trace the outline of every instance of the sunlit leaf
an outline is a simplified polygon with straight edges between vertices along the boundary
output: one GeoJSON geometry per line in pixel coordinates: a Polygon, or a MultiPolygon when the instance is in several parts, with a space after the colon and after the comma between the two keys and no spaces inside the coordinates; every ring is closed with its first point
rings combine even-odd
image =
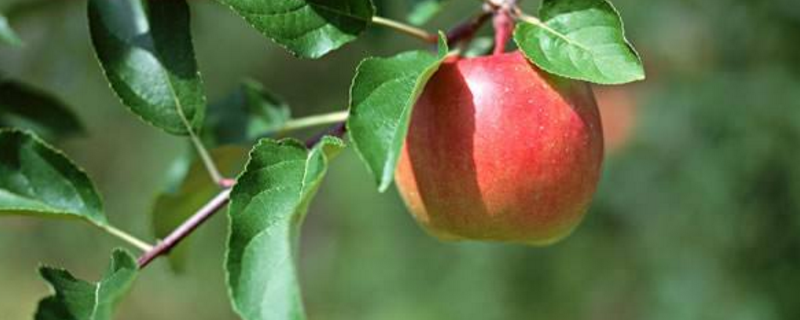
{"type": "Polygon", "coordinates": [[[280,45],[299,57],[312,58],[318,58],[356,39],[367,27],[370,23],[375,10],[370,0],[217,0],[229,7],[243,18],[254,28],[280,45]]]}
{"type": "Polygon", "coordinates": [[[407,134],[412,108],[421,94],[427,82],[443,62],[448,50],[444,34],[440,35],[438,57],[423,51],[405,52],[390,58],[366,58],[358,67],[350,92],[350,113],[347,126],[354,147],[377,181],[380,191],[385,191],[391,183],[403,143],[407,134]]]}
{"type": "Polygon", "coordinates": [[[195,59],[190,32],[189,17],[189,8],[184,0],[149,0],[144,2],[137,0],[90,0],[88,12],[91,37],[99,61],[112,88],[126,106],[144,121],[173,134],[186,135],[191,128],[197,128],[202,124],[206,102],[202,83],[195,59]]]}
{"type": "Polygon", "coordinates": [[[4,15],[0,14],[0,44],[3,44],[17,47],[22,45],[22,41],[11,27],[8,22],[7,18],[4,15]]]}
{"type": "Polygon", "coordinates": [[[93,283],[74,278],[67,270],[45,267],[40,268],[40,275],[53,287],[54,295],[41,300],[35,315],[35,320],[112,320],[114,308],[131,287],[137,275],[137,265],[135,259],[126,251],[119,249],[113,252],[110,265],[100,281],[93,283]]]}
{"type": "Polygon", "coordinates": [[[226,258],[226,268],[230,297],[237,313],[245,320],[305,320],[295,262],[299,232],[310,201],[318,188],[326,171],[328,160],[344,147],[343,142],[336,138],[326,137],[310,150],[297,141],[264,139],[251,151],[249,163],[232,191],[229,209],[230,233],[226,258]]]}
{"type": "Polygon", "coordinates": [[[644,79],[645,75],[642,63],[638,55],[624,35],[623,23],[616,9],[607,0],[544,0],[539,14],[541,21],[529,19],[518,24],[514,34],[515,41],[525,55],[534,63],[545,71],[564,77],[602,84],[620,84],[644,79]]]}
{"type": "Polygon", "coordinates": [[[79,218],[99,226],[107,225],[107,220],[104,214],[100,197],[88,176],[62,153],[38,138],[31,133],[17,130],[0,129],[0,216],[13,215],[65,218],[79,218]]]}

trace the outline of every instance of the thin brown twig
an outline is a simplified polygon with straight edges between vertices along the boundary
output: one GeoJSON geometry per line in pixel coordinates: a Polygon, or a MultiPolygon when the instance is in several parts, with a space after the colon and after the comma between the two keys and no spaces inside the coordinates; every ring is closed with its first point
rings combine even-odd
{"type": "MultiPolygon", "coordinates": [[[[156,259],[167,254],[176,246],[229,203],[231,190],[235,181],[228,179],[224,179],[222,187],[225,189],[219,193],[187,220],[179,226],[166,237],[152,248],[140,256],[137,262],[139,269],[143,269],[156,259]]],[[[326,135],[342,137],[347,130],[343,121],[334,125],[320,134],[306,141],[307,147],[313,147],[326,135]]]]}
{"type": "Polygon", "coordinates": [[[479,29],[485,24],[492,15],[492,12],[488,10],[483,10],[483,11],[458,25],[447,32],[447,37],[448,45],[452,46],[461,42],[465,42],[471,40],[479,29]]]}

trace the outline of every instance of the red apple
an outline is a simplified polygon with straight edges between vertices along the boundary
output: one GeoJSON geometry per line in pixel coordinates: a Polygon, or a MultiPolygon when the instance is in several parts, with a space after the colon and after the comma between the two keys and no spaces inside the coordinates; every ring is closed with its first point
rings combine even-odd
{"type": "Polygon", "coordinates": [[[566,236],[579,224],[591,201],[598,182],[603,156],[603,139],[599,113],[590,87],[584,83],[551,76],[529,63],[520,52],[445,62],[428,83],[414,108],[409,130],[396,173],[396,180],[400,193],[413,215],[426,229],[439,238],[453,240],[464,239],[501,241],[540,245],[550,244],[566,236]]]}

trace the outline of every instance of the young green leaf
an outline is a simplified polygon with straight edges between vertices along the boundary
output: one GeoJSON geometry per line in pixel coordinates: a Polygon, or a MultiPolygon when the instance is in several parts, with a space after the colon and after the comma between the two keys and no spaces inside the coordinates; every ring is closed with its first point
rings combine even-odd
{"type": "Polygon", "coordinates": [[[428,80],[437,70],[446,57],[448,51],[445,35],[440,35],[438,57],[423,51],[405,52],[390,58],[367,58],[358,66],[350,94],[350,113],[347,123],[348,132],[356,151],[376,179],[381,192],[385,191],[391,183],[400,153],[407,133],[413,106],[421,94],[428,80]]]}
{"type": "Polygon", "coordinates": [[[202,83],[196,62],[190,34],[189,9],[184,0],[144,0],[90,0],[88,10],[90,33],[97,57],[112,88],[127,107],[145,121],[171,134],[188,135],[202,124],[206,101],[202,83]]]}
{"type": "Polygon", "coordinates": [[[6,79],[0,79],[0,127],[15,127],[29,129],[50,138],[59,138],[84,133],[84,128],[75,115],[65,104],[52,95],[18,82],[6,79]]]}
{"type": "Polygon", "coordinates": [[[264,89],[262,85],[252,80],[248,80],[242,83],[239,88],[223,100],[210,106],[205,125],[205,137],[213,142],[212,145],[236,144],[244,144],[251,145],[256,139],[276,130],[285,124],[291,117],[289,106],[285,101],[264,89]]]}
{"type": "Polygon", "coordinates": [[[607,0],[544,0],[539,13],[541,21],[524,15],[522,23],[518,24],[514,33],[514,40],[525,55],[534,63],[545,71],[564,77],[602,84],[619,84],[645,79],[645,74],[641,60],[631,44],[625,38],[622,20],[615,8],[607,0]]]}
{"type": "Polygon", "coordinates": [[[418,25],[424,25],[436,16],[443,8],[448,1],[446,0],[413,0],[413,5],[407,19],[411,24],[418,25]]]}
{"type": "Polygon", "coordinates": [[[245,320],[305,320],[295,263],[297,243],[301,225],[306,214],[307,208],[327,169],[328,161],[345,146],[338,138],[325,137],[311,151],[300,143],[293,140],[276,141],[264,138],[251,152],[249,163],[233,189],[229,208],[230,230],[226,260],[227,283],[235,311],[245,320]]]}
{"type": "Polygon", "coordinates": [[[22,41],[11,27],[8,22],[7,18],[4,15],[0,14],[0,44],[3,44],[11,46],[17,47],[22,45],[22,41]]]}
{"type": "Polygon", "coordinates": [[[86,173],[70,161],[64,154],[45,143],[31,133],[17,130],[0,129],[0,216],[9,215],[35,216],[61,218],[79,218],[98,226],[107,226],[108,222],[104,214],[100,197],[86,173]]]}
{"type": "MultiPolygon", "coordinates": [[[[191,216],[219,191],[219,186],[210,180],[203,164],[198,160],[192,164],[177,191],[165,193],[158,196],[154,205],[152,213],[152,225],[155,235],[159,238],[163,238],[191,216]]],[[[247,149],[233,146],[225,146],[210,151],[211,155],[223,175],[231,177],[237,175],[244,167],[247,157],[247,149]]],[[[170,265],[174,271],[179,272],[185,270],[185,261],[191,237],[186,239],[173,249],[168,256],[170,265]]]]}
{"type": "Polygon", "coordinates": [[[135,259],[126,251],[118,249],[113,252],[110,265],[101,280],[95,284],[74,278],[67,270],[45,267],[41,267],[39,271],[41,275],[53,287],[54,295],[47,297],[40,301],[35,316],[35,320],[112,320],[114,308],[131,287],[137,275],[137,265],[135,259]]]}
{"type": "Polygon", "coordinates": [[[248,22],[254,28],[297,56],[305,58],[318,58],[354,40],[367,28],[374,14],[375,10],[370,0],[217,0],[229,7],[248,22]]]}

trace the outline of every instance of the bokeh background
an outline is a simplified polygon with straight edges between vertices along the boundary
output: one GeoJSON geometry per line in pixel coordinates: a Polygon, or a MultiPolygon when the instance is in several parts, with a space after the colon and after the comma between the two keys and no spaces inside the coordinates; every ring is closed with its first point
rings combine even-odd
{"type": "MultiPolygon", "coordinates": [[[[428,319],[644,319],[687,320],[696,319],[757,320],[800,319],[800,8],[795,1],[682,0],[664,1],[613,0],[625,20],[628,36],[643,56],[648,74],[647,82],[598,90],[609,147],[601,186],[586,221],[567,240],[547,248],[471,243],[442,243],[426,235],[409,217],[394,189],[380,195],[364,167],[350,149],[333,163],[329,176],[311,208],[302,239],[301,268],[305,300],[311,319],[423,320],[428,319]]],[[[116,99],[105,82],[90,46],[84,0],[1,0],[0,6],[26,43],[22,49],[0,47],[0,71],[55,94],[76,111],[90,133],[58,144],[89,172],[103,193],[110,221],[140,236],[152,240],[149,211],[155,196],[164,189],[164,178],[174,161],[187,151],[187,143],[137,121],[116,99]]],[[[296,60],[219,4],[200,0],[191,2],[196,50],[210,101],[223,98],[248,76],[289,101],[296,116],[345,109],[349,83],[358,61],[366,55],[385,55],[420,47],[416,40],[374,27],[359,41],[319,61],[296,60]]],[[[48,289],[35,270],[40,263],[65,267],[83,279],[98,279],[113,248],[122,244],[87,225],[6,217],[0,223],[0,319],[28,319],[48,289]]],[[[195,234],[186,271],[176,276],[162,260],[146,270],[120,309],[118,319],[236,319],[227,300],[222,268],[226,217],[220,214],[195,234]]],[[[454,0],[427,29],[446,28],[479,8],[476,1],[454,0]]],[[[410,1],[378,1],[381,15],[403,20],[410,1]]],[[[539,1],[530,0],[523,4],[532,13],[539,1]]]]}

